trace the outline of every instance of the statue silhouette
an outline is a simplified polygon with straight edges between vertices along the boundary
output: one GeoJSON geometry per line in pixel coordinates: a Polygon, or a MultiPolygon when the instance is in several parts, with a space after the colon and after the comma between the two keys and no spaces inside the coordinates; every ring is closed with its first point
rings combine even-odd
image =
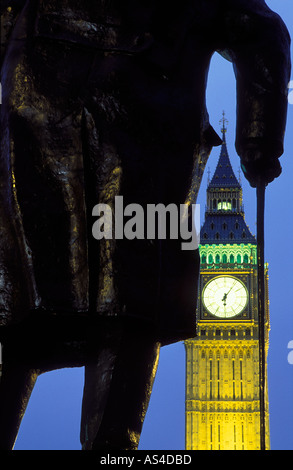
{"type": "Polygon", "coordinates": [[[3,366],[0,390],[0,448],[12,449],[31,392],[39,374],[52,369],[85,365],[85,385],[81,425],[81,440],[83,449],[136,449],[156,372],[160,346],[195,336],[195,316],[199,262],[198,250],[182,251],[180,240],[140,239],[128,240],[123,238],[95,240],[92,234],[92,209],[97,203],[107,204],[114,210],[115,196],[122,196],[125,204],[190,204],[195,203],[205,165],[212,147],[222,142],[209,123],[205,102],[205,91],[210,60],[215,50],[233,62],[237,84],[237,114],[236,147],[246,176],[253,186],[260,179],[267,184],[279,175],[287,108],[287,87],[290,77],[289,35],[283,21],[261,0],[189,0],[185,2],[117,0],[1,0],[3,50],[1,76],[3,102],[1,109],[0,204],[0,335],[3,346],[3,366]]]}

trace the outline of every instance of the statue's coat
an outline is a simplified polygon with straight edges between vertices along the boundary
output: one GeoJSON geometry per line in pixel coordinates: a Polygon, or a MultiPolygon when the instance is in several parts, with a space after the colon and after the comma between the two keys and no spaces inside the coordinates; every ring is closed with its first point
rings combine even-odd
{"type": "Polygon", "coordinates": [[[199,262],[198,251],[181,251],[181,240],[94,240],[92,233],[94,204],[105,203],[114,207],[115,196],[122,195],[125,204],[194,203],[208,155],[213,145],[219,144],[219,139],[209,124],[205,104],[205,90],[210,60],[214,51],[219,50],[234,63],[237,81],[238,99],[236,148],[240,157],[252,143],[271,151],[276,158],[282,155],[287,103],[286,95],[290,72],[289,37],[283,21],[260,0],[218,0],[173,2],[157,1],[28,0],[22,8],[8,40],[2,68],[3,105],[1,111],[0,204],[0,323],[3,327],[19,323],[33,312],[40,317],[48,313],[85,318],[97,315],[132,317],[150,324],[159,341],[166,343],[194,336],[199,262]]]}

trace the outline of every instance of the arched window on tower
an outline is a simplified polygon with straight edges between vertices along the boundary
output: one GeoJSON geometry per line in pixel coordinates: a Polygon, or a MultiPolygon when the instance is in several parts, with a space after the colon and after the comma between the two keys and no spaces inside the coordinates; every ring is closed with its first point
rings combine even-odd
{"type": "Polygon", "coordinates": [[[218,253],[215,258],[215,263],[218,264],[220,263],[220,257],[218,253]]]}
{"type": "Polygon", "coordinates": [[[233,264],[234,264],[235,260],[234,256],[232,253],[230,256],[230,263],[233,264]]]}
{"type": "Polygon", "coordinates": [[[211,253],[208,258],[208,263],[211,264],[213,263],[213,257],[211,253]]]}
{"type": "Polygon", "coordinates": [[[243,260],[244,263],[247,264],[249,263],[249,258],[247,254],[245,254],[243,260]]]}
{"type": "Polygon", "coordinates": [[[223,263],[227,263],[227,255],[225,254],[223,254],[222,261],[223,263]]]}
{"type": "Polygon", "coordinates": [[[237,256],[237,263],[240,264],[241,264],[241,256],[239,253],[237,256]]]}
{"type": "Polygon", "coordinates": [[[225,199],[223,200],[218,202],[218,210],[231,210],[232,207],[231,202],[230,200],[226,201],[225,199]]]}

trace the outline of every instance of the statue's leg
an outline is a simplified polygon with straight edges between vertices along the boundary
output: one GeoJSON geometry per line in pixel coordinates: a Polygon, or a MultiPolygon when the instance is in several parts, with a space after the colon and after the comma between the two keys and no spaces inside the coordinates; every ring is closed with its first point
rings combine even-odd
{"type": "Polygon", "coordinates": [[[13,363],[7,364],[3,363],[2,374],[0,381],[0,450],[11,450],[15,443],[19,428],[35,383],[38,376],[38,371],[34,369],[31,369],[26,366],[13,363]]]}
{"type": "Polygon", "coordinates": [[[143,423],[149,402],[158,364],[160,344],[154,341],[150,335],[144,336],[142,331],[137,332],[131,331],[121,333],[104,342],[104,346],[98,355],[96,363],[85,367],[85,379],[81,426],[81,441],[83,450],[136,450],[138,446],[143,423]]]}

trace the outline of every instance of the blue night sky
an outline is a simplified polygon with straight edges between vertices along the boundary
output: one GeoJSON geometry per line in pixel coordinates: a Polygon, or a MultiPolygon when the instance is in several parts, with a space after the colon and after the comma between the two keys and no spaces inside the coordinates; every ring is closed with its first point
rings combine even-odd
{"type": "MultiPolygon", "coordinates": [[[[285,142],[285,152],[281,159],[283,172],[279,179],[269,186],[266,193],[266,239],[265,258],[269,265],[269,287],[271,327],[268,366],[271,446],[272,450],[293,450],[293,366],[288,363],[288,344],[293,338],[293,311],[292,296],[293,246],[292,242],[293,226],[292,210],[290,204],[293,170],[293,159],[291,155],[293,147],[293,104],[289,104],[287,132],[285,142]]],[[[80,449],[79,436],[79,429],[83,383],[83,368],[54,371],[41,376],[38,380],[32,395],[18,438],[15,449],[62,449],[66,450],[80,449]]],[[[185,442],[185,352],[183,342],[162,348],[157,376],[139,447],[143,450],[184,450],[185,442]]],[[[211,123],[217,132],[220,133],[219,121],[224,109],[229,122],[226,136],[231,163],[238,178],[239,160],[234,148],[235,132],[235,80],[231,64],[215,53],[212,61],[207,94],[207,103],[211,123]]],[[[242,177],[244,203],[246,220],[252,232],[256,235],[256,193],[242,177]]],[[[282,16],[293,38],[293,2],[289,0],[267,0],[267,5],[282,16]]],[[[206,169],[198,202],[201,206],[201,219],[203,221],[207,182],[207,171],[206,169]]],[[[219,156],[219,147],[213,150],[207,166],[213,175],[219,156]]]]}

